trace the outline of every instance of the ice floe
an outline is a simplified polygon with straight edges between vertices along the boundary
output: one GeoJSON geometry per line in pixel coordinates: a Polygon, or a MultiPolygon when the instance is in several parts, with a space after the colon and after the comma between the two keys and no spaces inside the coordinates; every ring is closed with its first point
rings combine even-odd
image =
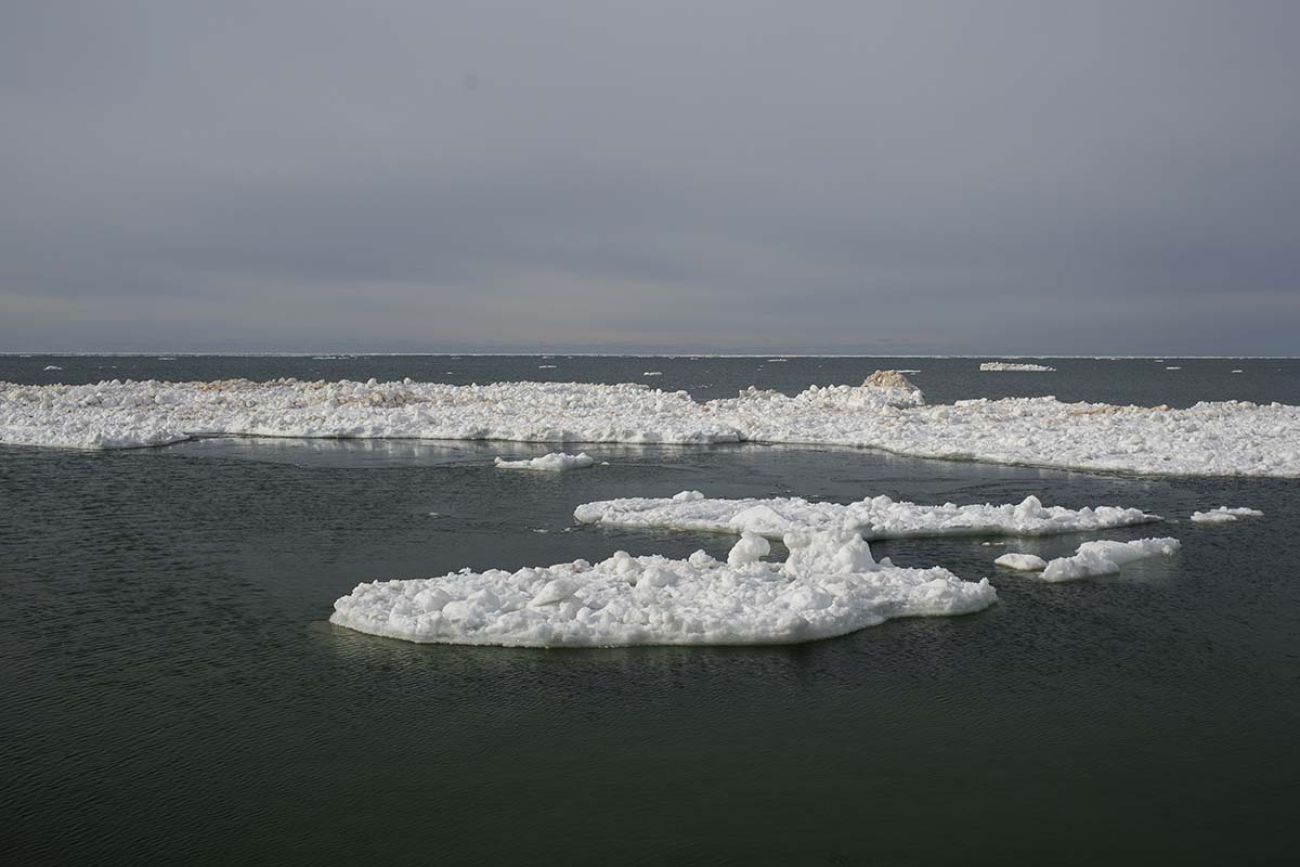
{"type": "Polygon", "coordinates": [[[763,561],[768,542],[750,534],[738,541],[725,564],[700,550],[683,561],[655,555],[634,557],[622,551],[595,565],[582,560],[545,567],[475,573],[466,569],[437,578],[365,582],[337,601],[330,622],[362,632],[416,642],[530,647],[797,643],[842,635],[898,617],[959,615],[982,610],[997,601],[996,591],[986,580],[968,583],[942,568],[902,568],[873,560],[867,543],[857,534],[790,533],[783,539],[790,555],[784,564],[763,561]]]}
{"type": "Polygon", "coordinates": [[[1041,574],[1042,580],[1050,582],[1061,582],[1118,573],[1124,564],[1140,559],[1161,555],[1172,555],[1180,549],[1180,543],[1176,538],[1148,538],[1126,542],[1103,540],[1086,542],[1079,546],[1074,556],[1057,558],[1047,562],[1041,574]]]}
{"type": "Polygon", "coordinates": [[[1010,569],[1021,571],[1041,571],[1046,567],[1047,561],[1036,555],[1020,553],[1007,553],[1000,556],[994,561],[995,565],[1010,569]]]}
{"type": "Polygon", "coordinates": [[[925,405],[921,393],[897,371],[873,375],[876,385],[811,387],[795,396],[750,387],[734,398],[697,402],[686,391],[662,391],[644,385],[524,382],[458,386],[444,383],[273,380],[260,383],[241,380],[184,383],[112,381],[83,385],[22,385],[0,382],[0,442],[61,447],[112,448],[157,445],[205,435],[493,440],[558,443],[599,442],[699,444],[740,441],[869,447],[912,456],[1144,474],[1300,476],[1300,407],[1242,402],[1201,403],[1186,409],[1061,402],[1051,397],[965,400],[946,405],[925,405]]]}
{"type": "Polygon", "coordinates": [[[1004,372],[1056,372],[1055,368],[1050,366],[1028,363],[998,362],[984,362],[978,367],[981,371],[1004,372]]]}
{"type": "Polygon", "coordinates": [[[1238,521],[1239,517],[1247,516],[1258,517],[1263,516],[1263,512],[1259,510],[1243,507],[1229,508],[1231,507],[1222,506],[1217,508],[1205,511],[1196,511],[1190,517],[1191,521],[1199,523],[1226,523],[1238,521]]]}
{"type": "Polygon", "coordinates": [[[589,467],[594,464],[594,460],[584,452],[576,455],[560,452],[527,459],[511,460],[500,457],[496,457],[494,461],[496,467],[501,469],[524,470],[550,472],[559,472],[589,467]]]}
{"type": "Polygon", "coordinates": [[[988,535],[1034,536],[1100,530],[1161,520],[1138,509],[1103,506],[1074,510],[1058,506],[1046,507],[1033,495],[1018,504],[992,505],[921,505],[880,496],[851,503],[813,502],[793,497],[754,499],[707,499],[699,491],[684,491],[671,498],[628,498],[587,503],[577,507],[574,514],[577,522],[620,527],[714,532],[753,533],[776,539],[793,530],[848,530],[862,533],[869,540],[921,537],[988,535]]]}

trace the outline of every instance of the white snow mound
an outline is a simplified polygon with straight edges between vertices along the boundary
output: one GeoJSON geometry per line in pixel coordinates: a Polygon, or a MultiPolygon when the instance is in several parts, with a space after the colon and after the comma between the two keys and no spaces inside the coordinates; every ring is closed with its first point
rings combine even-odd
{"type": "Polygon", "coordinates": [[[1231,507],[1222,506],[1215,509],[1194,512],[1190,517],[1191,521],[1199,523],[1224,523],[1235,522],[1241,517],[1251,516],[1256,517],[1264,516],[1262,511],[1243,507],[1229,508],[1231,507]]]}
{"type": "Polygon", "coordinates": [[[981,610],[996,602],[996,591],[987,581],[965,582],[943,568],[915,569],[875,563],[866,542],[856,534],[790,533],[784,541],[791,554],[783,565],[760,560],[767,541],[752,534],[740,539],[725,564],[699,550],[684,561],[655,555],[634,557],[622,551],[594,565],[583,560],[515,571],[455,572],[438,578],[364,582],[336,602],[331,622],[357,631],[416,642],[530,647],[797,643],[842,635],[898,617],[959,615],[981,610]]]}
{"type": "Polygon", "coordinates": [[[108,381],[95,384],[37,386],[0,383],[0,443],[58,447],[117,448],[160,445],[199,436],[227,435],[308,438],[401,438],[567,443],[591,442],[700,444],[747,441],[874,448],[910,456],[1145,474],[1300,477],[1300,407],[1233,402],[1201,403],[1187,409],[1060,402],[1051,397],[964,401],[928,407],[916,388],[868,386],[813,386],[794,396],[750,387],[734,398],[697,402],[685,391],[667,392],[642,385],[526,382],[458,386],[441,383],[280,380],[260,383],[241,380],[206,382],[108,381]]]}
{"type": "Polygon", "coordinates": [[[1030,496],[1019,504],[991,505],[920,505],[879,496],[844,505],[793,498],[745,499],[707,499],[699,491],[684,491],[669,499],[629,498],[592,502],[578,506],[573,515],[578,522],[622,527],[714,532],[753,533],[776,539],[793,530],[848,531],[859,532],[869,540],[946,536],[992,535],[1037,536],[1075,532],[1088,532],[1161,520],[1138,509],[1103,506],[1075,510],[1057,506],[1044,507],[1038,497],[1030,496]]]}
{"type": "Polygon", "coordinates": [[[494,462],[496,467],[502,469],[524,470],[550,472],[559,472],[589,467],[594,464],[594,460],[584,452],[575,455],[560,452],[529,459],[513,460],[496,457],[494,462]]]}
{"type": "Polygon", "coordinates": [[[1053,559],[1047,563],[1041,575],[1042,579],[1049,582],[1060,582],[1118,573],[1123,564],[1137,560],[1158,555],[1172,555],[1180,549],[1180,543],[1176,538],[1149,538],[1126,542],[1101,540],[1082,543],[1074,556],[1053,559]]]}

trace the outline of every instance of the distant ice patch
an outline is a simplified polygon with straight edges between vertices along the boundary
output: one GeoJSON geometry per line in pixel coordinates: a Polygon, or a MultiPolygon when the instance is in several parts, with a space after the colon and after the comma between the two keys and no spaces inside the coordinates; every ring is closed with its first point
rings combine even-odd
{"type": "Polygon", "coordinates": [[[1180,543],[1176,538],[1161,538],[1149,538],[1126,542],[1101,540],[1082,543],[1073,556],[1054,559],[1046,563],[1041,575],[1042,579],[1049,582],[1062,582],[1118,573],[1124,564],[1140,559],[1161,555],[1170,556],[1180,549],[1180,543]]]}
{"type": "Polygon", "coordinates": [[[1045,506],[1033,495],[1018,504],[990,505],[921,505],[879,496],[847,504],[812,502],[799,498],[733,499],[707,499],[699,491],[684,491],[671,498],[628,498],[587,503],[577,507],[574,516],[578,522],[620,527],[759,534],[776,540],[792,530],[845,531],[860,532],[869,540],[921,537],[990,535],[1033,536],[1094,531],[1161,520],[1138,509],[1107,506],[1077,509],[1045,506]]]}
{"type": "Polygon", "coordinates": [[[1019,363],[995,361],[981,363],[979,367],[980,371],[1014,372],[1055,372],[1056,368],[1032,363],[1019,363]]]}
{"type": "Polygon", "coordinates": [[[457,572],[436,578],[363,583],[337,601],[330,622],[362,632],[422,643],[521,646],[738,645],[797,643],[843,635],[899,617],[960,615],[985,609],[997,600],[996,590],[986,580],[967,583],[943,568],[915,569],[874,562],[868,544],[857,534],[791,533],[783,539],[790,555],[784,564],[763,561],[768,543],[760,537],[746,534],[733,548],[725,564],[700,550],[683,561],[655,555],[634,557],[622,551],[595,565],[583,560],[515,571],[457,572]]]}
{"type": "Polygon", "coordinates": [[[1196,511],[1191,515],[1190,520],[1199,523],[1228,523],[1237,521],[1241,517],[1262,517],[1264,513],[1259,510],[1243,507],[1229,508],[1231,507],[1222,506],[1217,508],[1205,511],[1196,511]]]}
{"type": "Polygon", "coordinates": [[[549,453],[543,456],[534,458],[517,460],[510,460],[500,457],[496,457],[494,462],[496,467],[502,469],[539,471],[548,472],[559,472],[589,467],[594,464],[594,460],[584,452],[576,455],[560,452],[558,453],[549,453]]]}
{"type": "Polygon", "coordinates": [[[61,371],[63,368],[57,365],[48,365],[43,368],[44,371],[61,371]]]}

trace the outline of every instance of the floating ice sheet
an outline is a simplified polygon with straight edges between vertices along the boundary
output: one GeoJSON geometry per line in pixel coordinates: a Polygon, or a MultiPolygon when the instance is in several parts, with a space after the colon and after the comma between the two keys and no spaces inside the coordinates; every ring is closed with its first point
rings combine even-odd
{"type": "Polygon", "coordinates": [[[1031,363],[996,362],[982,362],[978,368],[982,371],[997,372],[1056,372],[1055,367],[1031,363]]]}
{"type": "Polygon", "coordinates": [[[1049,397],[962,401],[929,407],[900,373],[872,378],[897,385],[814,386],[794,396],[751,388],[734,398],[697,402],[685,391],[667,392],[642,385],[526,382],[457,386],[443,383],[322,381],[104,382],[98,384],[31,386],[0,383],[0,442],[61,447],[112,448],[159,445],[203,435],[496,440],[557,443],[598,442],[703,444],[740,441],[870,447],[910,456],[1150,474],[1300,476],[1300,407],[1236,402],[1201,403],[1185,410],[1061,402],[1049,397]]]}
{"type": "Polygon", "coordinates": [[[563,646],[689,645],[798,643],[841,635],[899,617],[957,615],[978,611],[996,602],[996,591],[987,581],[965,582],[943,568],[915,569],[874,562],[866,542],[854,534],[791,533],[784,540],[790,554],[784,565],[762,561],[769,545],[760,536],[746,535],[738,542],[725,564],[700,551],[681,561],[658,556],[633,557],[622,551],[594,565],[581,560],[542,568],[476,573],[465,570],[436,578],[363,583],[337,601],[330,622],[362,632],[423,643],[548,647],[563,646]]]}
{"type": "Polygon", "coordinates": [[[579,522],[621,527],[720,532],[751,532],[778,539],[791,530],[852,530],[871,540],[916,537],[988,535],[1038,536],[1099,530],[1161,520],[1138,509],[1103,506],[1073,510],[1058,506],[1046,507],[1033,495],[1018,504],[992,505],[921,505],[880,496],[848,504],[810,502],[801,498],[707,499],[699,491],[685,491],[671,498],[630,498],[593,502],[578,506],[574,516],[579,522]]]}
{"type": "Polygon", "coordinates": [[[1246,516],[1259,517],[1264,515],[1263,511],[1242,507],[1231,508],[1224,506],[1205,511],[1196,511],[1190,517],[1191,521],[1199,523],[1228,523],[1237,521],[1241,517],[1246,516]]]}
{"type": "Polygon", "coordinates": [[[1126,542],[1103,540],[1087,542],[1079,546],[1075,555],[1048,561],[1041,574],[1042,579],[1049,582],[1062,582],[1117,573],[1124,564],[1140,559],[1160,555],[1172,555],[1180,549],[1180,543],[1176,538],[1149,538],[1126,542]]]}
{"type": "Polygon", "coordinates": [[[549,472],[561,472],[570,470],[590,467],[594,464],[594,460],[584,452],[576,455],[561,452],[528,459],[510,460],[500,457],[496,457],[494,463],[497,468],[549,472]]]}

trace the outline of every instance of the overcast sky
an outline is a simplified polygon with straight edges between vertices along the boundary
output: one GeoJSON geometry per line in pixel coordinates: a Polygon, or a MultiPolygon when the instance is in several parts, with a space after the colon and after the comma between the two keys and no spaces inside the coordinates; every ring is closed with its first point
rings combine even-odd
{"type": "Polygon", "coordinates": [[[1300,2],[768,2],[434,2],[167,2],[7,0],[0,4],[0,350],[532,350],[1300,355],[1300,2]]]}

